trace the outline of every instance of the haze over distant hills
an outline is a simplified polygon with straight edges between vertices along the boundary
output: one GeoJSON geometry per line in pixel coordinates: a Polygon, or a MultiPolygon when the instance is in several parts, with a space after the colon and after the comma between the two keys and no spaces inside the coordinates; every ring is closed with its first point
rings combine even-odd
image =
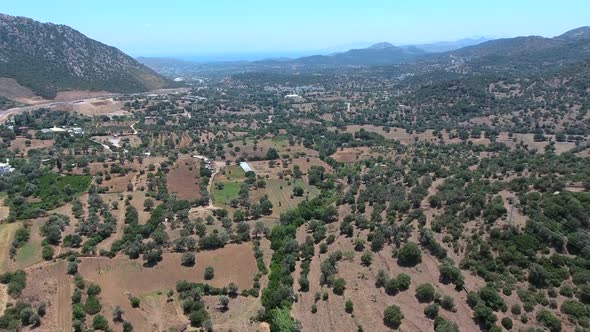
{"type": "Polygon", "coordinates": [[[40,22],[27,18],[0,14],[0,77],[5,82],[12,82],[12,89],[30,89],[37,95],[47,98],[54,98],[59,91],[72,90],[83,90],[119,92],[139,92],[163,87],[168,84],[166,79],[116,48],[98,42],[67,26],[40,22]]]}
{"type": "Polygon", "coordinates": [[[318,69],[318,67],[327,68],[367,66],[383,66],[405,64],[413,64],[419,67],[436,65],[443,66],[457,65],[457,61],[468,63],[473,67],[484,68],[509,68],[538,67],[544,60],[548,63],[572,62],[589,58],[588,38],[590,27],[581,27],[552,38],[536,36],[518,37],[489,40],[485,38],[463,39],[451,42],[440,42],[428,44],[396,46],[387,42],[376,43],[366,48],[355,49],[326,55],[315,55],[296,58],[276,58],[257,61],[237,61],[224,63],[208,64],[162,58],[141,58],[140,61],[158,72],[168,75],[176,75],[182,72],[211,72],[211,69],[220,70],[224,68],[235,72],[253,70],[274,70],[282,68],[294,68],[305,71],[318,69]]]}

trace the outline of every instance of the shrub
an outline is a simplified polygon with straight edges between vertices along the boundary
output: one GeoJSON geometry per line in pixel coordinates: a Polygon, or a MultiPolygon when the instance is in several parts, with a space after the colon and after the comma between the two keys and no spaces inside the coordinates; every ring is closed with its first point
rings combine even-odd
{"type": "Polygon", "coordinates": [[[459,328],[458,328],[457,324],[456,324],[445,319],[439,316],[437,316],[434,321],[435,331],[436,332],[460,332],[459,328]]]}
{"type": "Polygon", "coordinates": [[[410,285],[411,281],[411,277],[409,275],[402,273],[398,275],[396,279],[398,284],[398,287],[400,291],[404,291],[408,289],[410,285]]]}
{"type": "Polygon", "coordinates": [[[480,303],[475,306],[474,311],[474,320],[486,328],[490,328],[494,325],[497,320],[497,318],[492,309],[488,307],[482,303],[480,303]]]}
{"type": "Polygon", "coordinates": [[[511,306],[511,313],[515,315],[520,315],[521,313],[521,306],[519,304],[515,304],[511,306]]]}
{"type": "Polygon", "coordinates": [[[574,293],[573,289],[570,286],[566,285],[565,285],[560,288],[559,293],[563,296],[570,298],[573,297],[574,293]]]}
{"type": "Polygon", "coordinates": [[[481,300],[490,308],[495,311],[501,310],[505,312],[507,310],[507,306],[502,298],[494,288],[488,287],[483,287],[478,293],[481,300]]]}
{"type": "Polygon", "coordinates": [[[586,317],[589,315],[589,311],[587,307],[585,305],[578,301],[572,300],[568,300],[564,301],[560,308],[561,312],[573,317],[577,318],[581,318],[586,317]]]}
{"type": "Polygon", "coordinates": [[[317,314],[317,305],[315,304],[314,303],[311,307],[311,312],[315,314],[316,312],[317,314]]]}
{"type": "Polygon", "coordinates": [[[384,287],[385,292],[389,295],[394,295],[398,293],[399,289],[399,287],[397,279],[393,278],[391,278],[385,282],[384,287]]]}
{"type": "Polygon", "coordinates": [[[543,309],[538,312],[536,317],[537,321],[547,328],[552,332],[557,332],[561,331],[561,321],[549,311],[545,309],[543,309]]]}
{"type": "Polygon", "coordinates": [[[78,271],[78,265],[76,261],[69,261],[67,267],[67,273],[71,275],[73,275],[77,273],[78,271]]]}
{"type": "Polygon", "coordinates": [[[93,320],[93,328],[96,330],[100,330],[107,331],[109,328],[107,319],[103,316],[99,314],[100,315],[96,315],[93,320]]]}
{"type": "Polygon", "coordinates": [[[100,303],[99,299],[95,296],[88,296],[88,297],[85,304],[84,305],[84,311],[89,315],[94,315],[100,312],[102,308],[102,306],[100,303]]]}
{"type": "Polygon", "coordinates": [[[439,267],[440,273],[440,281],[446,284],[451,283],[455,284],[457,289],[461,289],[464,284],[464,278],[461,273],[460,269],[455,266],[448,263],[444,263],[439,267]]]}
{"type": "Polygon", "coordinates": [[[377,288],[383,287],[389,278],[389,277],[386,272],[387,271],[381,270],[379,270],[376,276],[375,285],[377,288]]]}
{"type": "Polygon", "coordinates": [[[362,264],[366,266],[370,266],[372,262],[373,256],[373,254],[372,253],[367,251],[362,255],[361,260],[362,264]]]}
{"type": "Polygon", "coordinates": [[[127,321],[123,322],[123,332],[131,332],[133,331],[133,327],[131,323],[127,321]]]}
{"type": "Polygon", "coordinates": [[[134,308],[138,308],[140,305],[141,300],[139,298],[135,297],[131,297],[130,300],[131,306],[134,308]]]}
{"type": "Polygon", "coordinates": [[[101,290],[101,287],[98,285],[93,283],[88,286],[87,293],[88,296],[94,296],[100,294],[101,290]]]}
{"type": "Polygon", "coordinates": [[[415,265],[421,262],[421,252],[417,244],[412,242],[408,242],[398,251],[398,264],[401,266],[405,266],[410,267],[415,265]]]}
{"type": "Polygon", "coordinates": [[[345,303],[345,311],[350,314],[352,313],[354,309],[353,302],[351,300],[347,300],[345,303]]]}
{"type": "Polygon", "coordinates": [[[455,311],[455,307],[454,300],[451,296],[447,295],[444,295],[441,300],[441,307],[444,309],[448,311],[455,311]]]}
{"type": "Polygon", "coordinates": [[[416,289],[416,297],[418,301],[424,303],[428,303],[434,301],[435,291],[434,287],[430,284],[428,283],[427,283],[419,285],[416,289]]]}
{"type": "Polygon", "coordinates": [[[208,266],[205,268],[204,275],[204,279],[206,280],[210,280],[214,278],[214,268],[210,266],[208,266]]]}
{"type": "Polygon", "coordinates": [[[185,252],[187,253],[183,253],[181,257],[181,265],[189,267],[192,266],[194,266],[195,262],[195,254],[191,252],[185,252]]]}
{"type": "Polygon", "coordinates": [[[437,304],[430,304],[425,307],[424,312],[425,316],[431,319],[433,319],[438,316],[439,310],[439,305],[437,304]]]}
{"type": "Polygon", "coordinates": [[[501,321],[502,326],[506,329],[509,330],[511,330],[513,326],[513,322],[511,318],[507,317],[504,317],[501,321]]]}
{"type": "Polygon", "coordinates": [[[397,329],[401,323],[404,317],[399,307],[395,305],[394,305],[387,307],[384,311],[384,316],[383,321],[385,325],[393,329],[397,329]]]}
{"type": "Polygon", "coordinates": [[[333,285],[333,292],[338,295],[343,295],[344,291],[346,288],[346,281],[342,278],[338,278],[334,280],[333,285]]]}
{"type": "Polygon", "coordinates": [[[42,258],[47,261],[48,261],[52,260],[54,255],[54,248],[48,245],[44,245],[42,249],[42,258]]]}

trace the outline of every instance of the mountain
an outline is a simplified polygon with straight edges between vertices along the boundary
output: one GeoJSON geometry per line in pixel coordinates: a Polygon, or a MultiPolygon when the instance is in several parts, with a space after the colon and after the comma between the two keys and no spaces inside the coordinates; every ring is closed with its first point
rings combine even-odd
{"type": "Polygon", "coordinates": [[[372,45],[367,48],[368,49],[375,50],[379,50],[396,47],[394,45],[388,42],[381,42],[372,45]]]}
{"type": "Polygon", "coordinates": [[[352,49],[345,52],[328,55],[317,55],[304,57],[292,60],[289,64],[306,65],[335,66],[364,66],[387,65],[398,64],[418,59],[427,53],[417,48],[403,48],[397,47],[389,43],[383,42],[361,49],[352,49]]]}
{"type": "Polygon", "coordinates": [[[29,88],[36,94],[46,98],[54,98],[59,91],[74,90],[84,90],[118,92],[124,93],[145,91],[165,87],[170,83],[161,76],[116,48],[98,42],[67,26],[40,22],[27,18],[0,14],[0,78],[12,78],[22,86],[29,88]]]}
{"type": "Polygon", "coordinates": [[[409,45],[399,46],[405,48],[409,48],[414,47],[422,50],[429,53],[439,53],[451,51],[459,49],[465,47],[480,44],[484,42],[491,40],[484,37],[478,38],[467,38],[454,41],[444,41],[425,44],[409,45]]]}
{"type": "Polygon", "coordinates": [[[380,42],[372,45],[366,48],[356,49],[352,49],[345,52],[341,52],[328,55],[316,55],[298,58],[290,61],[281,61],[282,63],[292,65],[340,66],[372,66],[393,65],[417,61],[426,58],[429,54],[446,52],[458,49],[467,46],[479,44],[488,40],[483,37],[478,39],[463,39],[455,41],[445,42],[440,42],[429,44],[396,46],[388,42],[380,42]]]}
{"type": "Polygon", "coordinates": [[[590,39],[590,26],[585,26],[583,27],[577,28],[569,31],[557,37],[556,38],[564,40],[573,40],[590,39]]]}
{"type": "Polygon", "coordinates": [[[539,70],[554,69],[558,65],[568,64],[590,60],[590,27],[581,27],[552,38],[537,36],[529,36],[492,40],[477,45],[465,47],[457,50],[445,53],[434,59],[438,61],[445,59],[456,62],[458,58],[473,68],[496,70],[503,68],[539,70]]]}

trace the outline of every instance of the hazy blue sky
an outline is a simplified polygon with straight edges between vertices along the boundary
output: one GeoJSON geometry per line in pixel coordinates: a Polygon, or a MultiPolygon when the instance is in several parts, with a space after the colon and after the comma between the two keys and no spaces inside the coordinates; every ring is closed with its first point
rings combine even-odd
{"type": "Polygon", "coordinates": [[[155,55],[247,53],[285,54],[338,47],[342,48],[371,42],[388,41],[397,45],[459,39],[477,36],[556,35],[576,27],[590,24],[590,0],[584,0],[383,0],[294,0],[290,1],[268,0],[168,0],[164,1],[140,0],[0,0],[0,12],[12,15],[26,16],[42,21],[69,25],[90,37],[119,48],[133,55],[155,55]]]}

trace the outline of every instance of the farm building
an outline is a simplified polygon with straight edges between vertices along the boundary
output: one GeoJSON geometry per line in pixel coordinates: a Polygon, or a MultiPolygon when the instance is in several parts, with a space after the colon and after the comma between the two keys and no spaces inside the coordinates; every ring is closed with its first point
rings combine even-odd
{"type": "Polygon", "coordinates": [[[254,172],[252,168],[249,166],[247,162],[240,162],[240,166],[243,170],[243,171],[247,173],[248,172],[254,172]]]}

